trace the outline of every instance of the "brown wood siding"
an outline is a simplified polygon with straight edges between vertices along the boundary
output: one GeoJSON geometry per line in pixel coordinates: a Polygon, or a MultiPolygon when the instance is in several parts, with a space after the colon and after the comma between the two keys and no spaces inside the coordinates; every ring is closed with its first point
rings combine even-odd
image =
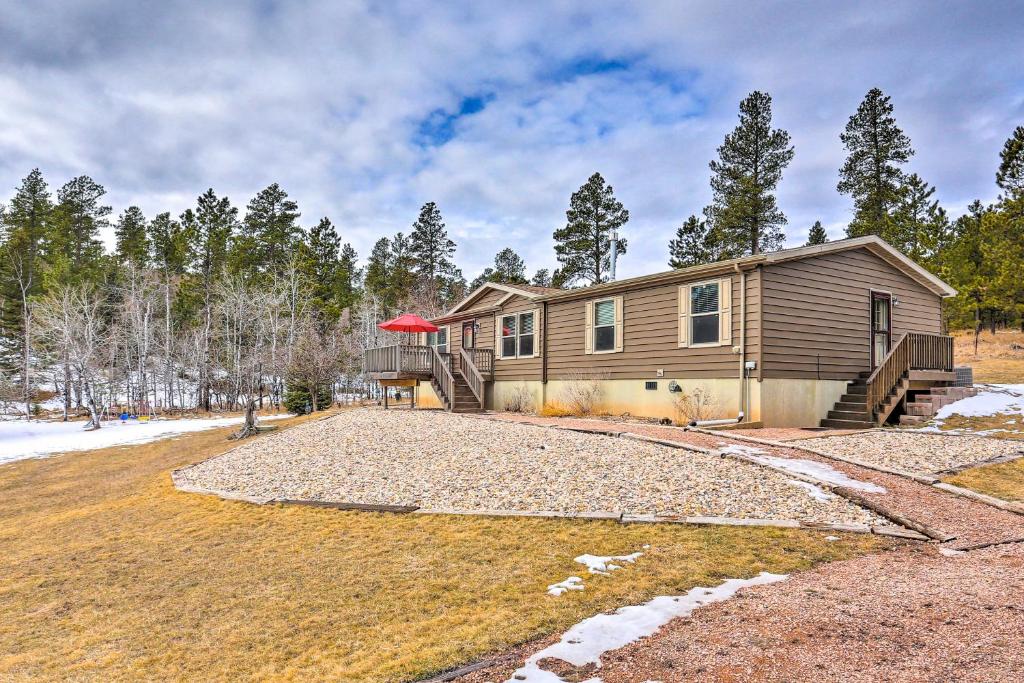
{"type": "MultiPolygon", "coordinates": [[[[514,296],[502,305],[500,314],[509,314],[536,310],[534,337],[535,348],[538,353],[535,357],[527,358],[496,358],[495,365],[495,380],[502,381],[525,381],[532,380],[537,381],[541,380],[542,361],[540,353],[542,349],[542,337],[544,329],[543,313],[541,304],[527,298],[518,296],[514,296]]],[[[491,313],[489,329],[489,348],[493,348],[495,343],[494,317],[491,313]]]]}
{"type": "Polygon", "coordinates": [[[900,302],[891,309],[893,342],[902,334],[910,331],[936,333],[941,331],[940,298],[901,271],[865,249],[857,249],[765,266],[763,272],[764,376],[774,378],[851,379],[870,366],[870,346],[869,335],[871,290],[890,292],[900,302]]]}
{"type": "Polygon", "coordinates": [[[464,311],[460,311],[458,315],[461,315],[470,311],[492,308],[497,305],[497,301],[509,295],[507,292],[495,289],[488,289],[475,301],[471,304],[464,311]]]}
{"type": "MultiPolygon", "coordinates": [[[[732,345],[710,347],[680,348],[678,332],[678,296],[680,282],[638,288],[623,293],[623,352],[590,355],[584,352],[585,334],[585,306],[588,299],[550,302],[548,312],[548,357],[549,379],[561,379],[574,372],[582,372],[612,379],[654,379],[658,369],[664,370],[664,378],[715,377],[726,378],[739,376],[739,355],[732,352],[732,345]]],[[[750,271],[747,282],[747,359],[755,357],[757,344],[760,298],[757,293],[761,276],[750,271]]],[[[740,275],[734,273],[728,276],[732,283],[732,344],[739,345],[740,275]]],[[[692,280],[699,283],[707,277],[692,280]]]]}

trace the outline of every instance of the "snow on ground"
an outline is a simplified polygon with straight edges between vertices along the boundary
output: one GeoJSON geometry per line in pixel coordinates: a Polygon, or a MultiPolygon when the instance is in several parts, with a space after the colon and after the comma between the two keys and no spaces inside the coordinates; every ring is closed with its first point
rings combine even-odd
{"type": "Polygon", "coordinates": [[[583,564],[588,568],[589,573],[596,574],[607,575],[612,571],[623,568],[612,562],[619,561],[632,563],[642,556],[643,552],[635,552],[631,554],[619,556],[599,556],[586,554],[576,557],[574,561],[578,563],[583,564]]]}
{"type": "MultiPolygon", "coordinates": [[[[90,450],[120,445],[144,443],[184,433],[207,430],[242,423],[242,417],[224,418],[159,420],[142,421],[132,420],[122,423],[118,420],[104,421],[100,430],[83,431],[83,422],[0,421],[0,464],[33,457],[43,457],[60,452],[90,450]]],[[[260,421],[284,418],[290,415],[260,417],[260,421]]]]}
{"type": "MultiPolygon", "coordinates": [[[[556,658],[578,667],[593,664],[599,667],[602,654],[621,648],[653,633],[674,618],[687,616],[701,606],[729,599],[741,588],[783,581],[787,576],[763,572],[756,577],[749,579],[730,579],[715,588],[695,587],[682,596],[661,596],[641,605],[623,607],[610,614],[602,613],[584,620],[569,629],[558,642],[533,654],[507,683],[560,683],[564,680],[553,673],[539,668],[539,662],[546,658],[556,658]]],[[[596,677],[590,681],[600,681],[596,677]]]]}
{"type": "MultiPolygon", "coordinates": [[[[853,479],[826,464],[804,459],[786,458],[771,456],[764,449],[737,444],[725,444],[719,443],[719,453],[745,456],[764,465],[781,469],[791,473],[805,475],[835,485],[848,487],[874,493],[886,493],[883,487],[853,479]]],[[[805,489],[815,500],[828,501],[831,496],[813,484],[792,480],[787,482],[805,489]]]]}
{"type": "Polygon", "coordinates": [[[978,393],[974,396],[962,399],[943,406],[935,415],[933,419],[933,425],[924,429],[933,431],[952,415],[960,415],[966,417],[984,417],[999,414],[1019,414],[1024,415],[1024,384],[980,384],[978,393]]]}
{"type": "Polygon", "coordinates": [[[564,581],[548,586],[547,591],[550,595],[559,596],[566,592],[571,590],[580,591],[584,590],[583,581],[581,577],[571,576],[564,581]]]}
{"type": "Polygon", "coordinates": [[[809,495],[816,500],[823,501],[829,501],[833,496],[822,489],[818,486],[809,482],[797,480],[787,480],[789,484],[806,490],[809,495]]]}
{"type": "Polygon", "coordinates": [[[808,460],[792,458],[785,458],[766,455],[754,455],[752,458],[765,465],[782,469],[793,474],[799,474],[809,476],[815,479],[838,486],[843,486],[872,493],[886,493],[886,488],[874,484],[853,479],[841,472],[826,464],[808,460]]]}

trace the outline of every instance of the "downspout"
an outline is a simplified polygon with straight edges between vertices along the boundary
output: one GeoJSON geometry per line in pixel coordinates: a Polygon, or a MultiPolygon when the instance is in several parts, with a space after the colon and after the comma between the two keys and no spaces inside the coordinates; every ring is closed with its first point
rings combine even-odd
{"type": "Polygon", "coordinates": [[[541,375],[541,410],[546,405],[547,401],[546,397],[548,378],[548,337],[547,333],[548,301],[542,301],[541,330],[541,354],[542,360],[541,375]]]}
{"type": "Polygon", "coordinates": [[[747,415],[748,403],[748,394],[745,352],[746,318],[746,284],[747,276],[746,271],[742,270],[738,263],[733,267],[740,276],[740,323],[739,346],[739,375],[740,389],[739,406],[737,422],[742,422],[747,415]]]}

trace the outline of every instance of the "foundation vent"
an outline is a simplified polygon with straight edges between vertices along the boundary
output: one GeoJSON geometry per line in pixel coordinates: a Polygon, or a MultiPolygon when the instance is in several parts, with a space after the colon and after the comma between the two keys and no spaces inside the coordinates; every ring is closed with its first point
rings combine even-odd
{"type": "Polygon", "coordinates": [[[645,381],[645,390],[654,391],[658,389],[658,381],[645,381]]]}

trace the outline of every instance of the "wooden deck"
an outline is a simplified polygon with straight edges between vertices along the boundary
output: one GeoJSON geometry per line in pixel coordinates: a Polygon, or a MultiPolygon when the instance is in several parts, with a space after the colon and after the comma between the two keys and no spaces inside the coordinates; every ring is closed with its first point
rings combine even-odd
{"type": "Polygon", "coordinates": [[[486,384],[493,380],[494,364],[493,350],[487,349],[461,349],[457,357],[450,353],[442,352],[431,346],[415,345],[396,345],[365,350],[364,355],[364,371],[368,377],[385,385],[411,385],[428,380],[447,411],[459,412],[477,412],[484,409],[486,398],[486,384]]]}

